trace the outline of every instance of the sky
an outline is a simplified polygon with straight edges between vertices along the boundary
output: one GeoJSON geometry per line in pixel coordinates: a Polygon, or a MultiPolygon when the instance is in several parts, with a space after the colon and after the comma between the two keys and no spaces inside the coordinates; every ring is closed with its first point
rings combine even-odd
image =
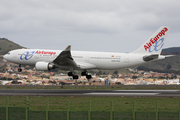
{"type": "Polygon", "coordinates": [[[170,26],[171,28],[165,44],[163,48],[176,47],[180,47],[180,0],[108,0],[0,0],[0,38],[6,38],[22,46],[29,48],[54,49],[61,50],[65,49],[70,44],[72,50],[90,51],[123,52],[132,52],[141,46],[156,30],[162,26],[170,26]]]}

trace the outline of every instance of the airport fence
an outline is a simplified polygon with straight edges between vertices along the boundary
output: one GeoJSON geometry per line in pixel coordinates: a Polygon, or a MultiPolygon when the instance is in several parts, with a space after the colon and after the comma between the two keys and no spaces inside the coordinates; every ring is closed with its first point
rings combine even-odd
{"type": "Polygon", "coordinates": [[[155,110],[153,111],[140,111],[136,110],[136,101],[133,102],[132,110],[128,111],[114,111],[113,106],[113,101],[109,102],[110,109],[106,111],[94,111],[91,109],[92,107],[91,101],[88,101],[88,105],[86,106],[88,110],[86,111],[79,111],[71,110],[70,107],[70,103],[68,100],[67,103],[63,106],[67,109],[63,111],[57,111],[59,110],[54,111],[49,109],[49,101],[47,100],[45,105],[43,106],[47,109],[43,110],[30,110],[29,108],[29,104],[28,97],[26,97],[25,103],[25,107],[15,107],[9,106],[9,99],[7,96],[6,101],[6,106],[4,107],[0,107],[0,120],[180,120],[180,100],[179,103],[179,111],[159,111],[158,108],[158,101],[156,101],[155,110]]]}

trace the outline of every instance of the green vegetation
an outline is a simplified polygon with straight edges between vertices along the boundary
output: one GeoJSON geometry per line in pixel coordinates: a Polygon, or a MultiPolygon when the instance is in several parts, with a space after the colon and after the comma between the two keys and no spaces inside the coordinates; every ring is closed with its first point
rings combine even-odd
{"type": "Polygon", "coordinates": [[[7,53],[8,51],[16,49],[20,49],[23,48],[23,47],[5,38],[0,38],[0,55],[3,55],[7,53]]]}
{"type": "Polygon", "coordinates": [[[160,70],[162,69],[151,68],[144,66],[138,66],[137,69],[139,70],[150,71],[162,73],[169,73],[180,74],[180,70],[172,70],[166,69],[160,70]]]}
{"type": "Polygon", "coordinates": [[[180,47],[170,47],[172,48],[167,48],[162,50],[162,52],[167,53],[175,54],[179,54],[180,53],[179,50],[180,52],[180,47]]]}
{"type": "Polygon", "coordinates": [[[178,66],[180,61],[180,55],[175,55],[174,57],[170,57],[162,60],[155,61],[140,65],[139,68],[140,66],[142,70],[147,70],[147,71],[150,70],[154,71],[155,70],[157,72],[165,72],[170,73],[174,72],[178,74],[180,73],[180,66],[178,66]],[[143,69],[142,68],[143,66],[143,69]]]}
{"type": "MultiPolygon", "coordinates": [[[[158,110],[161,111],[178,111],[179,109],[179,104],[180,98],[170,98],[172,97],[166,98],[162,98],[142,97],[71,97],[61,97],[55,96],[57,97],[47,96],[29,96],[29,102],[28,100],[29,106],[29,110],[38,111],[45,111],[46,109],[46,102],[48,99],[49,103],[49,110],[54,111],[66,111],[67,109],[67,103],[69,100],[69,109],[72,111],[88,111],[89,103],[91,100],[91,110],[94,111],[110,111],[111,109],[111,104],[113,100],[113,111],[132,111],[133,109],[133,103],[135,100],[135,110],[138,111],[155,111],[156,109],[156,101],[158,101],[158,110]]],[[[9,96],[9,107],[25,107],[26,105],[26,97],[22,96],[9,96]]],[[[1,96],[0,99],[0,107],[5,107],[6,105],[6,96],[1,96]]]]}

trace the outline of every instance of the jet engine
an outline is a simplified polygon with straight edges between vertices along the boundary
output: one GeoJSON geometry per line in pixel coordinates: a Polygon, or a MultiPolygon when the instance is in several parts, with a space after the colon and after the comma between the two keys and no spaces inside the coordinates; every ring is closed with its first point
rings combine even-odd
{"type": "Polygon", "coordinates": [[[52,63],[45,62],[41,61],[43,62],[38,62],[35,64],[36,70],[40,71],[44,71],[52,69],[55,69],[55,65],[52,63]]]}

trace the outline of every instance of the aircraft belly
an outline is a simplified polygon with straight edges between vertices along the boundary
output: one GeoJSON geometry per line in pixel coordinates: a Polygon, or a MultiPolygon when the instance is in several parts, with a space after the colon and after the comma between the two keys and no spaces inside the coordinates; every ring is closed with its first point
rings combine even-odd
{"type": "Polygon", "coordinates": [[[140,55],[141,56],[137,55],[133,55],[129,54],[130,55],[127,55],[123,57],[122,58],[121,60],[117,59],[103,60],[91,60],[90,63],[95,64],[93,65],[97,66],[98,69],[119,69],[133,66],[144,63],[143,59],[142,61],[142,56],[140,55]]]}
{"type": "Polygon", "coordinates": [[[95,61],[91,61],[92,64],[96,65],[98,69],[117,69],[122,67],[120,66],[122,66],[120,62],[113,62],[110,60],[97,60],[95,61]]]}

